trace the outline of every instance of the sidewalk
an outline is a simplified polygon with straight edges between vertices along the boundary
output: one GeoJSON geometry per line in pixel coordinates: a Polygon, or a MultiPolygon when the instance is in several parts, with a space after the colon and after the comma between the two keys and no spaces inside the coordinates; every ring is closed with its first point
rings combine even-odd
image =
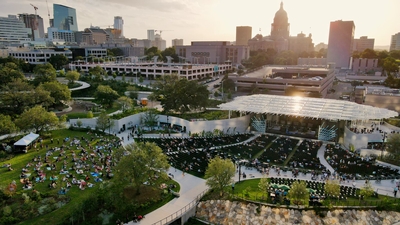
{"type": "Polygon", "coordinates": [[[180,184],[180,197],[175,198],[163,206],[152,212],[146,215],[144,219],[136,223],[132,221],[126,224],[129,225],[150,225],[155,223],[175,213],[179,210],[183,208],[194,200],[203,192],[207,189],[205,182],[205,180],[186,173],[183,176],[181,171],[171,167],[168,172],[174,175],[174,180],[180,184]]]}

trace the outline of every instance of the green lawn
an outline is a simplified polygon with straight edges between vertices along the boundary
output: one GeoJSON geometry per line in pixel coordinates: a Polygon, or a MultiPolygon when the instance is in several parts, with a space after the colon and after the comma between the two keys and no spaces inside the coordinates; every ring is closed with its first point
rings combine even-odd
{"type": "MultiPolygon", "coordinates": [[[[112,142],[112,140],[116,140],[114,136],[108,136],[101,134],[96,135],[92,133],[67,130],[59,130],[51,131],[51,137],[43,140],[43,148],[40,148],[40,143],[37,144],[38,148],[37,150],[32,149],[25,153],[18,154],[11,159],[2,162],[2,165],[9,163],[14,170],[10,171],[5,167],[0,167],[0,171],[1,177],[0,182],[0,186],[4,188],[10,184],[14,179],[17,184],[17,190],[13,197],[14,201],[6,203],[14,210],[19,207],[23,207],[16,210],[25,210],[29,208],[28,212],[36,213],[37,209],[41,204],[33,200],[29,207],[25,204],[20,205],[21,193],[31,194],[33,190],[23,190],[23,186],[19,178],[22,168],[26,166],[29,162],[33,162],[32,159],[40,155],[43,159],[47,151],[46,144],[49,148],[62,146],[64,137],[83,139],[82,137],[88,139],[91,146],[101,145],[112,142]],[[57,140],[60,140],[60,144],[57,144],[57,140]],[[52,145],[51,138],[54,140],[52,145]]],[[[46,181],[39,183],[33,182],[34,186],[33,188],[43,195],[42,199],[53,196],[56,202],[61,200],[57,198],[68,199],[68,203],[61,207],[41,216],[26,220],[19,224],[35,224],[39,225],[46,224],[58,224],[69,218],[72,212],[75,212],[77,208],[81,207],[81,203],[88,198],[98,190],[101,183],[95,182],[92,177],[89,181],[94,184],[94,187],[81,190],[74,184],[66,195],[58,195],[59,189],[67,184],[61,180],[64,175],[58,174],[61,167],[64,162],[64,158],[57,163],[53,157],[58,156],[59,152],[55,152],[49,159],[56,164],[57,170],[46,170],[44,165],[42,168],[46,174],[46,181]],[[49,178],[53,175],[58,176],[57,188],[52,189],[48,186],[51,182],[49,178]]],[[[169,194],[159,202],[141,209],[136,212],[143,215],[162,206],[175,197],[169,194]]],[[[71,155],[73,151],[78,156],[80,152],[74,145],[68,150],[66,150],[68,168],[72,167],[73,164],[71,155]]],[[[177,185],[174,191],[179,192],[180,188],[179,184],[172,180],[164,182],[168,185],[173,184],[177,185]]],[[[84,176],[80,177],[74,171],[69,172],[82,180],[84,176]]],[[[81,140],[82,147],[89,149],[88,145],[81,140]]],[[[37,174],[33,172],[33,167],[29,167],[32,176],[37,174]]],[[[5,207],[4,202],[0,204],[1,208],[5,207]]],[[[108,180],[105,176],[103,177],[104,183],[108,180]]],[[[64,145],[69,146],[69,144],[64,145]]]]}
{"type": "MultiPolygon", "coordinates": [[[[235,184],[235,189],[234,193],[239,197],[251,200],[260,201],[271,203],[271,202],[267,200],[267,195],[259,190],[258,185],[261,179],[248,179],[250,180],[245,180],[235,184]],[[246,189],[247,189],[249,196],[247,197],[244,195],[246,189]]],[[[385,203],[385,201],[390,202],[389,204],[396,203],[394,202],[400,203],[399,199],[383,195],[378,195],[378,197],[369,197],[361,201],[357,198],[350,197],[345,201],[331,201],[334,206],[377,206],[385,203]]],[[[230,187],[225,190],[232,192],[231,187],[230,187]]],[[[328,203],[326,200],[324,204],[328,203]]]]}

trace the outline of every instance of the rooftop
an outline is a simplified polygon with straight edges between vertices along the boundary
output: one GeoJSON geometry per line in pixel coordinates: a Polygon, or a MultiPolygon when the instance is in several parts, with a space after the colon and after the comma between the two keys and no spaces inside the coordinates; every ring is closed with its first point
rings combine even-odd
{"type": "Polygon", "coordinates": [[[397,112],[391,110],[364,105],[342,100],[288,96],[264,95],[258,95],[244,96],[236,97],[233,101],[219,105],[220,110],[228,110],[244,112],[248,112],[266,114],[272,114],[304,117],[316,119],[337,120],[364,120],[389,118],[398,116],[397,112]]]}

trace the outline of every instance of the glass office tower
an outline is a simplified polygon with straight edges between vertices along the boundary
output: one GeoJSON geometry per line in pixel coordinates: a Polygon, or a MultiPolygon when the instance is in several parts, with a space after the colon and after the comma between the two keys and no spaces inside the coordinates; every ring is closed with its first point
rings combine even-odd
{"type": "Polygon", "coordinates": [[[76,10],[73,8],[66,6],[58,4],[53,4],[54,16],[53,23],[53,27],[57,28],[60,30],[78,31],[78,26],[77,21],[76,10]]]}

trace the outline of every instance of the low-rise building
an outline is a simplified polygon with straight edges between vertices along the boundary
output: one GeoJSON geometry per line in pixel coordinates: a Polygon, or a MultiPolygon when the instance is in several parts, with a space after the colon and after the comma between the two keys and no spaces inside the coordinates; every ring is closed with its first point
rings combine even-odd
{"type": "Polygon", "coordinates": [[[122,72],[128,73],[139,74],[147,79],[154,79],[159,78],[165,75],[173,74],[177,74],[181,77],[190,80],[194,80],[209,77],[217,76],[222,75],[227,71],[232,69],[232,64],[221,64],[217,65],[211,64],[206,64],[200,65],[171,63],[153,62],[143,62],[137,63],[88,63],[84,64],[74,63],[69,64],[71,70],[77,70],[78,68],[82,71],[88,72],[90,68],[98,66],[102,67],[104,70],[113,72],[124,73],[122,72]]]}
{"type": "Polygon", "coordinates": [[[192,42],[191,45],[176,46],[176,54],[180,57],[184,58],[192,63],[201,64],[210,64],[208,63],[216,64],[220,64],[228,61],[234,65],[241,64],[242,60],[245,60],[249,58],[249,46],[243,46],[231,45],[231,43],[227,41],[200,41],[198,42],[192,42]]]}
{"type": "Polygon", "coordinates": [[[9,52],[8,55],[14,57],[14,58],[23,60],[28,63],[33,64],[43,64],[49,62],[50,57],[53,56],[58,55],[62,55],[67,56],[68,60],[72,60],[72,52],[69,50],[64,50],[56,51],[52,49],[37,49],[33,50],[29,49],[17,49],[19,50],[9,52]]]}
{"type": "Polygon", "coordinates": [[[358,58],[353,58],[351,64],[351,70],[355,73],[373,73],[381,70],[378,66],[378,59],[374,59],[358,58]]]}
{"type": "Polygon", "coordinates": [[[276,67],[271,69],[272,73],[270,76],[265,76],[257,77],[249,75],[244,76],[230,75],[229,78],[233,80],[237,90],[250,91],[254,88],[257,88],[263,92],[274,95],[286,95],[287,89],[292,88],[299,92],[301,92],[305,95],[314,95],[318,92],[321,97],[325,97],[328,91],[332,87],[335,76],[333,68],[290,67],[276,67]]]}

